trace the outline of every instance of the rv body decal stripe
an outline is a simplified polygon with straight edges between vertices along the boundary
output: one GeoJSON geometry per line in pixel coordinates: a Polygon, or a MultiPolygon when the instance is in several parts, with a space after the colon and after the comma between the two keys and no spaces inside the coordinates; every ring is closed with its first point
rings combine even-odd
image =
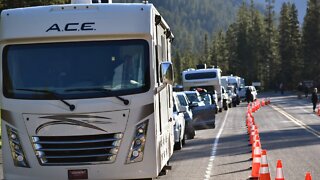
{"type": "Polygon", "coordinates": [[[110,119],[110,118],[98,116],[84,115],[57,115],[53,116],[44,116],[39,118],[48,119],[52,119],[57,121],[53,121],[45,123],[37,127],[35,132],[37,135],[39,131],[45,127],[53,125],[63,124],[79,126],[85,127],[98,130],[105,132],[108,132],[96,126],[90,124],[90,123],[101,124],[108,124],[113,122],[104,121],[90,120],[80,120],[82,121],[71,119],[72,118],[93,118],[106,119],[110,119]]]}

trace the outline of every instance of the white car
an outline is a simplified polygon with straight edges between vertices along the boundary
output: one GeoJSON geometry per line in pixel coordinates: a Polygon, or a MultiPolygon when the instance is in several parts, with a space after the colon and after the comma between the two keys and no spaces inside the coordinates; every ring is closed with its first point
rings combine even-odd
{"type": "Polygon", "coordinates": [[[173,101],[174,105],[173,110],[173,118],[175,123],[174,124],[174,142],[175,140],[174,149],[176,150],[180,150],[185,143],[185,120],[183,112],[185,112],[179,105],[178,100],[175,93],[173,93],[173,101]]]}
{"type": "Polygon", "coordinates": [[[255,87],[253,86],[246,86],[242,88],[240,88],[239,92],[238,96],[239,95],[241,101],[246,101],[246,93],[247,89],[249,89],[251,93],[252,99],[252,100],[256,100],[257,98],[257,91],[255,87]]]}
{"type": "Polygon", "coordinates": [[[183,112],[185,120],[185,135],[186,139],[193,139],[196,133],[195,134],[195,130],[193,126],[193,114],[191,109],[189,105],[190,103],[190,102],[187,97],[185,93],[183,92],[174,92],[175,96],[177,97],[177,101],[180,107],[180,109],[185,112],[183,112]]]}
{"type": "Polygon", "coordinates": [[[228,95],[230,94],[227,93],[227,90],[223,87],[221,87],[222,89],[221,93],[222,91],[223,106],[224,110],[229,110],[227,109],[232,107],[231,103],[232,105],[232,97],[228,95]]]}

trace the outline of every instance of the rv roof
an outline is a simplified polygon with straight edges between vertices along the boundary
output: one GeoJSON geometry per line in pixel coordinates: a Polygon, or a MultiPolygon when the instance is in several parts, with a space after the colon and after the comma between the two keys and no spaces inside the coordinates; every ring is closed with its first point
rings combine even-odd
{"type": "Polygon", "coordinates": [[[152,4],[132,3],[115,3],[111,4],[105,3],[101,3],[97,4],[69,4],[59,5],[43,6],[23,8],[11,9],[2,11],[1,16],[1,28],[2,26],[1,40],[12,39],[35,38],[66,37],[90,35],[94,36],[107,34],[111,36],[114,35],[138,35],[142,36],[150,35],[152,31],[152,24],[154,21],[153,14],[158,14],[152,4]]]}
{"type": "Polygon", "coordinates": [[[221,70],[216,68],[209,68],[205,69],[189,69],[185,71],[182,72],[188,73],[192,73],[207,72],[219,72],[217,71],[221,72],[221,70]]]}

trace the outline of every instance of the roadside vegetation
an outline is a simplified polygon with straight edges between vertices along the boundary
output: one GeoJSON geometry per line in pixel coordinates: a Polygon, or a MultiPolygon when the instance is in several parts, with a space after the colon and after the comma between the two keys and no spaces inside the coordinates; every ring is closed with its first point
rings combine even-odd
{"type": "MultiPolygon", "coordinates": [[[[264,89],[274,89],[282,82],[287,89],[295,88],[300,81],[305,80],[313,80],[317,86],[320,86],[320,76],[316,69],[320,64],[319,51],[320,53],[320,4],[318,0],[308,0],[307,11],[303,22],[298,22],[298,10],[294,3],[283,3],[280,14],[276,14],[274,8],[275,3],[274,0],[265,0],[265,4],[255,4],[253,0],[240,0],[220,1],[204,0],[200,1],[190,0],[168,0],[164,1],[148,0],[153,3],[172,26],[172,30],[175,36],[173,51],[173,59],[175,70],[176,83],[181,84],[181,72],[186,69],[191,68],[195,68],[196,64],[205,63],[209,66],[219,66],[222,70],[224,74],[235,74],[246,79],[247,84],[254,82],[261,82],[264,89]]],[[[70,0],[0,0],[0,9],[51,4],[59,4],[70,3],[70,0]]],[[[119,2],[141,2],[141,0],[113,0],[114,3],[119,2]]]]}

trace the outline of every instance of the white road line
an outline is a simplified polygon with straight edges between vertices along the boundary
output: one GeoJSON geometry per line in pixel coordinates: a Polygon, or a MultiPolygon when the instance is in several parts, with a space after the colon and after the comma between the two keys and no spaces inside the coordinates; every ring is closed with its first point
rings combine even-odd
{"type": "Polygon", "coordinates": [[[214,161],[217,150],[219,139],[223,131],[226,121],[226,120],[228,116],[228,112],[230,111],[227,111],[223,121],[223,123],[219,130],[218,134],[216,135],[215,140],[213,144],[211,154],[207,168],[206,173],[204,177],[204,180],[209,180],[210,178],[213,164],[213,160],[214,161]]]}
{"type": "Polygon", "coordinates": [[[320,138],[320,132],[319,132],[307,125],[301,121],[295,118],[291,115],[279,108],[273,105],[271,105],[271,107],[280,113],[293,122],[304,129],[316,136],[318,138],[320,138]]]}

